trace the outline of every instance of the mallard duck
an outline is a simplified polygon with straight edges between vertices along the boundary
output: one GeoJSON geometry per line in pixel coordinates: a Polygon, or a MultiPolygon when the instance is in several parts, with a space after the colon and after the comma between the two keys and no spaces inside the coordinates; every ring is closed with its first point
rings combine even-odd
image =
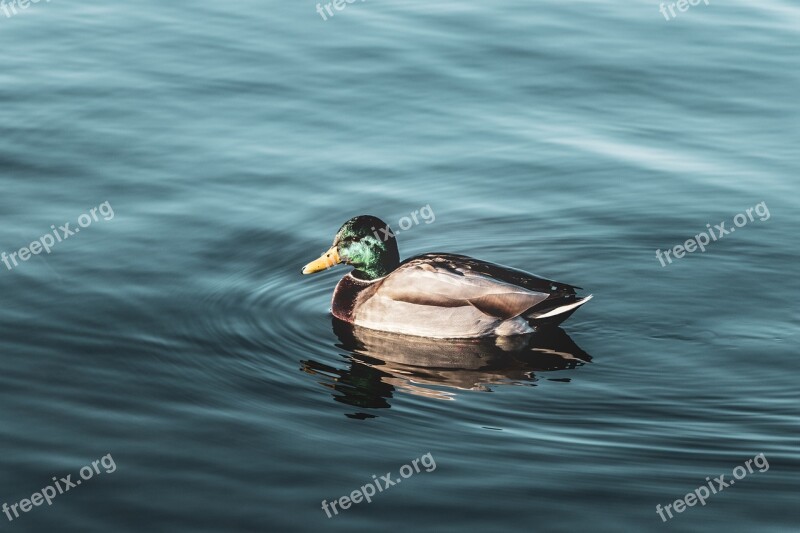
{"type": "Polygon", "coordinates": [[[539,326],[560,324],[579,307],[590,300],[592,296],[578,297],[574,286],[538,277],[523,271],[460,255],[445,253],[427,253],[400,262],[396,238],[388,225],[377,217],[362,214],[344,223],[337,233],[330,249],[302,269],[302,274],[312,274],[345,262],[355,268],[338,282],[333,295],[331,309],[336,318],[355,325],[377,330],[432,338],[457,338],[498,337],[531,333],[539,326]]]}

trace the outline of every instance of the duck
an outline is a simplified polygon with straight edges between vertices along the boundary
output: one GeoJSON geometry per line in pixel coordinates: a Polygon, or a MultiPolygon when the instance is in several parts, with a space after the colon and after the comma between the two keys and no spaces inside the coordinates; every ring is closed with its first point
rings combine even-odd
{"type": "Polygon", "coordinates": [[[302,267],[302,274],[309,275],[343,264],[353,267],[336,285],[331,302],[331,311],[334,317],[346,323],[374,330],[420,337],[447,339],[462,339],[524,335],[532,333],[543,327],[559,325],[593,297],[579,296],[576,291],[582,288],[537,276],[524,271],[458,254],[446,253],[426,253],[409,258],[401,262],[396,237],[389,225],[373,215],[360,215],[347,220],[336,233],[331,247],[318,258],[302,267]]]}

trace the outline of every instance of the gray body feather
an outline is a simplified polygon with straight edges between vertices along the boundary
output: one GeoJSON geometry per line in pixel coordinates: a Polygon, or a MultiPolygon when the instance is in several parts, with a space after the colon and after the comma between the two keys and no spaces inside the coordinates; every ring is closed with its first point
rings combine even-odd
{"type": "Polygon", "coordinates": [[[387,276],[372,281],[360,280],[349,273],[340,281],[333,296],[332,308],[335,316],[353,324],[377,330],[428,337],[447,338],[462,338],[524,334],[535,331],[534,321],[538,309],[545,309],[549,317],[557,315],[559,306],[546,306],[549,300],[559,305],[566,301],[575,304],[574,287],[537,277],[524,272],[458,255],[448,254],[428,254],[407,260],[387,276]]]}

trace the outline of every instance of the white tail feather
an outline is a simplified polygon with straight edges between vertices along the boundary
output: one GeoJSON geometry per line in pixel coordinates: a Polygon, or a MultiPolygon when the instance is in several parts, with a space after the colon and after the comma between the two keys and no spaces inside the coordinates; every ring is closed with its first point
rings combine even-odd
{"type": "Polygon", "coordinates": [[[593,295],[589,295],[573,303],[558,307],[542,315],[534,316],[536,317],[529,317],[536,320],[552,317],[572,310],[584,304],[592,299],[593,295]]]}

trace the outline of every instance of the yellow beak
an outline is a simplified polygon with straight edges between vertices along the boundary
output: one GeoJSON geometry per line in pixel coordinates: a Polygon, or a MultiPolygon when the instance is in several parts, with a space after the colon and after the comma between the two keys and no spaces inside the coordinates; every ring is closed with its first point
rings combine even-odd
{"type": "Polygon", "coordinates": [[[312,274],[332,267],[341,262],[336,246],[333,246],[319,258],[305,265],[302,271],[303,274],[312,274]]]}

